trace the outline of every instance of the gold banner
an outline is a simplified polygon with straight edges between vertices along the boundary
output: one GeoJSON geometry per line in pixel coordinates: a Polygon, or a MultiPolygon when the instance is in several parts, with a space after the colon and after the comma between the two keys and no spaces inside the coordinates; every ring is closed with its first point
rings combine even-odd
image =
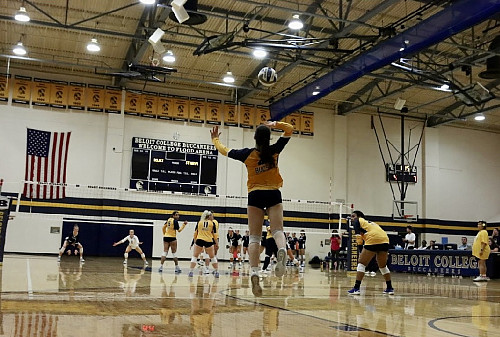
{"type": "Polygon", "coordinates": [[[161,93],[158,99],[158,108],[157,112],[158,116],[159,119],[170,120],[172,120],[173,116],[174,99],[173,98],[169,96],[161,93]]]}
{"type": "Polygon", "coordinates": [[[286,122],[292,125],[294,129],[293,132],[294,134],[298,134],[300,131],[301,124],[300,119],[301,121],[300,116],[301,118],[300,112],[295,112],[285,117],[285,122],[286,122]]]}
{"type": "Polygon", "coordinates": [[[0,101],[8,101],[9,93],[9,86],[8,88],[9,80],[8,75],[0,75],[0,101]]]}
{"type": "Polygon", "coordinates": [[[127,91],[125,97],[125,102],[124,113],[128,115],[139,115],[141,107],[142,100],[141,95],[141,93],[133,91],[127,91]]]}
{"type": "Polygon", "coordinates": [[[66,109],[66,108],[68,104],[68,93],[69,89],[68,84],[67,82],[53,82],[51,85],[50,104],[52,107],[66,109]]]}
{"type": "Polygon", "coordinates": [[[237,107],[235,104],[229,101],[225,101],[224,104],[224,125],[229,126],[238,126],[239,119],[237,107]]]}
{"type": "Polygon", "coordinates": [[[17,76],[14,80],[13,86],[12,101],[13,103],[24,104],[29,104],[31,96],[31,77],[25,77],[17,76]]]}
{"type": "Polygon", "coordinates": [[[158,97],[156,93],[149,92],[145,92],[142,94],[141,107],[141,116],[148,117],[156,118],[157,113],[158,109],[158,97]]]}
{"type": "Polygon", "coordinates": [[[199,123],[204,123],[206,116],[206,108],[205,99],[203,98],[191,98],[189,104],[189,118],[190,122],[199,123]]]}
{"type": "Polygon", "coordinates": [[[85,89],[86,85],[82,83],[71,82],[70,84],[68,96],[68,105],[70,109],[80,110],[84,110],[85,108],[85,89]]]}
{"type": "Polygon", "coordinates": [[[217,125],[221,125],[221,119],[222,105],[220,100],[215,100],[207,99],[206,110],[206,120],[207,124],[217,125]]]}
{"type": "Polygon", "coordinates": [[[113,113],[120,114],[121,112],[122,91],[121,88],[117,87],[107,87],[105,93],[105,111],[108,113],[113,113]]]}
{"type": "Polygon", "coordinates": [[[263,106],[257,106],[256,113],[255,125],[258,126],[265,123],[265,122],[270,120],[271,119],[270,112],[268,108],[263,106]]]}
{"type": "Polygon", "coordinates": [[[242,104],[244,103],[240,104],[240,110],[241,120],[240,127],[245,128],[253,129],[255,121],[255,107],[254,105],[246,104],[242,104]]]}
{"type": "Polygon", "coordinates": [[[86,102],[87,108],[89,111],[93,111],[100,112],[104,111],[105,91],[103,86],[89,84],[86,90],[86,102]]]}
{"type": "Polygon", "coordinates": [[[314,113],[312,112],[302,112],[301,117],[301,133],[302,135],[313,136],[314,134],[314,113]]]}
{"type": "Polygon", "coordinates": [[[188,121],[189,115],[189,99],[186,97],[175,97],[174,99],[174,103],[173,120],[178,121],[188,121]]]}
{"type": "Polygon", "coordinates": [[[32,84],[31,89],[32,105],[37,106],[49,106],[51,97],[51,81],[46,79],[41,79],[35,78],[32,84]]]}

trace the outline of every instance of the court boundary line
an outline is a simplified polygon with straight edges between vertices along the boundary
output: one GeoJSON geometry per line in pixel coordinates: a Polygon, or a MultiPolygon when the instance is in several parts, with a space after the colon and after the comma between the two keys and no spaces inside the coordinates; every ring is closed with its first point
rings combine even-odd
{"type": "Polygon", "coordinates": [[[495,315],[483,316],[484,315],[479,316],[475,316],[469,315],[471,316],[452,316],[437,318],[432,320],[428,322],[428,326],[435,330],[457,336],[464,337],[473,337],[475,336],[464,335],[457,333],[448,331],[440,328],[435,325],[435,322],[442,320],[448,319],[459,318],[463,318],[484,317],[500,317],[499,315],[495,315]]]}

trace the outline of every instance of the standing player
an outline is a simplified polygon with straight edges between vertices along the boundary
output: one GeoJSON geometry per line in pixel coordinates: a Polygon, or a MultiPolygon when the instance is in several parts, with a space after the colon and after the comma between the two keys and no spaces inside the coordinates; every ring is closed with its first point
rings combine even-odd
{"type": "Polygon", "coordinates": [[[169,218],[162,228],[163,234],[164,235],[163,240],[164,250],[161,257],[159,272],[163,272],[163,265],[167,257],[169,249],[171,250],[175,266],[175,273],[180,273],[181,271],[178,265],[178,258],[176,257],[177,245],[177,237],[176,239],[177,232],[181,233],[180,232],[184,229],[188,222],[185,220],[181,228],[178,222],[180,215],[178,211],[174,211],[171,218],[169,218]]]}
{"type": "Polygon", "coordinates": [[[473,256],[477,257],[479,261],[479,269],[480,275],[472,280],[475,282],[481,282],[490,281],[486,274],[487,272],[486,261],[489,257],[491,249],[488,243],[487,223],[484,221],[479,221],[477,225],[478,231],[479,231],[475,238],[472,248],[472,252],[473,256]]]}
{"type": "Polygon", "coordinates": [[[116,246],[125,242],[126,241],[128,241],[128,245],[126,248],[124,255],[124,259],[123,264],[126,265],[128,261],[128,253],[133,249],[139,253],[141,257],[144,262],[144,265],[147,266],[148,264],[145,255],[142,250],[139,246],[143,242],[140,242],[139,238],[134,234],[134,230],[130,229],[132,230],[129,230],[129,235],[117,242],[113,243],[113,246],[116,246]]]}
{"type": "Polygon", "coordinates": [[[387,267],[387,262],[389,246],[389,238],[383,229],[376,223],[365,220],[364,214],[360,211],[354,211],[351,216],[352,223],[354,227],[355,232],[360,234],[365,243],[364,247],[359,257],[357,269],[356,281],[354,287],[347,294],[360,295],[360,286],[364,276],[365,276],[366,267],[375,255],[376,257],[379,268],[386,282],[387,288],[382,292],[385,294],[393,295],[394,291],[392,284],[389,270],[387,267]]]}
{"type": "Polygon", "coordinates": [[[278,169],[278,157],[291,137],[293,130],[293,126],[287,123],[273,121],[257,127],[254,136],[256,144],[254,148],[248,148],[237,150],[227,148],[219,140],[219,129],[216,125],[211,132],[212,141],[221,154],[242,162],[246,165],[248,174],[247,186],[248,190],[248,219],[250,235],[249,242],[249,252],[251,271],[252,292],[256,296],[262,296],[262,289],[259,283],[259,245],[262,225],[266,209],[271,223],[272,234],[279,249],[277,256],[278,261],[275,271],[276,276],[280,277],[284,275],[286,267],[286,247],[283,231],[283,207],[280,189],[284,183],[278,169]],[[275,144],[270,145],[271,127],[286,131],[275,144]]]}
{"type": "Polygon", "coordinates": [[[217,279],[219,277],[218,266],[218,262],[214,252],[214,243],[218,238],[218,234],[216,231],[216,227],[213,221],[210,219],[212,214],[209,210],[205,210],[202,215],[195,229],[194,238],[194,243],[193,255],[191,259],[189,277],[193,277],[193,269],[195,268],[198,257],[204,248],[211,260],[214,270],[214,275],[217,279]]]}
{"type": "Polygon", "coordinates": [[[247,230],[246,229],[245,234],[242,238],[243,254],[242,259],[243,263],[245,262],[247,254],[248,254],[249,238],[249,231],[247,230]]]}
{"type": "Polygon", "coordinates": [[[235,231],[237,242],[236,253],[235,260],[236,258],[238,259],[239,267],[241,270],[242,264],[241,256],[242,248],[242,237],[239,230],[237,230],[235,231]]]}
{"type": "Polygon", "coordinates": [[[298,253],[300,257],[301,267],[305,267],[305,258],[304,260],[306,245],[306,237],[305,232],[306,231],[302,230],[300,231],[300,235],[298,239],[298,253]]]}
{"type": "Polygon", "coordinates": [[[262,273],[268,271],[268,266],[270,271],[270,265],[271,259],[273,255],[276,256],[278,251],[278,249],[274,238],[271,231],[271,227],[267,225],[267,232],[265,250],[265,258],[262,269],[262,273]]]}
{"type": "Polygon", "coordinates": [[[85,260],[83,258],[83,247],[81,243],[79,241],[79,226],[75,224],[71,235],[65,238],[63,245],[59,251],[58,262],[60,262],[62,254],[66,252],[66,249],[69,256],[74,249],[74,255],[80,254],[80,261],[82,264],[85,260]]]}

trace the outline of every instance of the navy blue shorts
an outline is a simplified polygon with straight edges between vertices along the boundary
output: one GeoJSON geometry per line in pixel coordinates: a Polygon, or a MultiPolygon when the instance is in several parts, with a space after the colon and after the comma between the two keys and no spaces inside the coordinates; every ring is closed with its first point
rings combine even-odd
{"type": "Polygon", "coordinates": [[[363,248],[373,252],[388,252],[388,251],[390,247],[388,243],[384,243],[382,244],[368,245],[364,245],[363,248]]]}
{"type": "Polygon", "coordinates": [[[163,241],[167,243],[169,243],[177,240],[177,238],[175,237],[163,237],[163,241]]]}
{"type": "Polygon", "coordinates": [[[254,190],[248,194],[248,206],[253,206],[264,210],[268,208],[282,203],[282,199],[280,190],[254,190]]]}
{"type": "Polygon", "coordinates": [[[202,247],[208,248],[212,246],[213,244],[214,246],[214,244],[213,240],[212,242],[208,242],[200,239],[197,239],[195,243],[197,246],[202,247]]]}

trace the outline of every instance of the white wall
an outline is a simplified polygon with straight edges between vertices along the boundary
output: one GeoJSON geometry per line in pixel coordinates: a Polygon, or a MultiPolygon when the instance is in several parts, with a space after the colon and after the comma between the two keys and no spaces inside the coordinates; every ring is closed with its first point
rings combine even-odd
{"type": "MultiPolygon", "coordinates": [[[[5,178],[4,191],[19,192],[25,171],[26,127],[55,131],[72,131],[68,161],[67,182],[71,184],[97,185],[128,187],[131,161],[131,138],[136,136],[172,140],[175,132],[180,132],[180,142],[210,143],[209,126],[154,120],[136,117],[98,113],[54,110],[2,105],[0,109],[0,141],[3,158],[0,162],[0,177],[5,178]]],[[[280,158],[280,169],[284,178],[283,196],[290,199],[334,201],[342,198],[370,215],[388,216],[392,215],[392,196],[373,131],[370,127],[370,117],[362,114],[335,116],[331,110],[310,109],[315,112],[315,137],[293,136],[280,158]]],[[[419,201],[419,215],[426,218],[465,221],[500,221],[500,179],[497,174],[500,170],[500,135],[496,134],[448,127],[426,129],[421,153],[417,157],[420,183],[409,187],[407,200],[419,201]]],[[[9,223],[6,251],[31,250],[38,253],[56,252],[60,241],[47,232],[51,225],[62,224],[62,216],[45,220],[46,216],[33,214],[18,216],[9,223]]],[[[246,195],[246,170],[241,163],[220,156],[218,164],[218,194],[246,195]]],[[[253,131],[223,127],[221,139],[229,148],[253,147],[253,131]]],[[[390,140],[399,147],[400,120],[384,118],[386,131],[390,140]]],[[[154,253],[157,257],[161,251],[161,239],[155,239],[154,253]]],[[[419,136],[417,127],[413,132],[413,143],[419,136]]],[[[419,125],[415,122],[408,122],[408,128],[419,125]]],[[[154,236],[159,236],[158,223],[154,236]]],[[[189,251],[180,254],[189,256],[189,251]]]]}

